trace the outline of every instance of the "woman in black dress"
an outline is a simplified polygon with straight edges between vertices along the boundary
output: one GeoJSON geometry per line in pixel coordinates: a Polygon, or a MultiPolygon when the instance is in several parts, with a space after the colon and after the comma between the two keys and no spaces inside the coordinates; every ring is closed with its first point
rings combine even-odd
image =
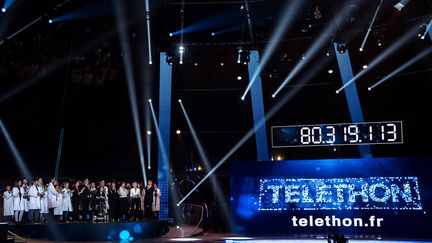
{"type": "Polygon", "coordinates": [[[73,213],[72,214],[74,222],[79,220],[80,210],[79,206],[80,204],[79,192],[80,190],[80,181],[76,181],[72,187],[71,189],[72,191],[72,199],[71,197],[72,209],[73,213]]]}
{"type": "Polygon", "coordinates": [[[109,209],[110,219],[113,221],[117,221],[118,219],[119,201],[119,196],[117,192],[116,184],[113,182],[112,182],[108,190],[108,199],[109,209]]]}

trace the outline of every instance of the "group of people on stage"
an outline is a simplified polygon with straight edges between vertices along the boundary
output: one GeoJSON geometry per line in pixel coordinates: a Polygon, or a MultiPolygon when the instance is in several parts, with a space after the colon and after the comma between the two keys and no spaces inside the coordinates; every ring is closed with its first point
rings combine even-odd
{"type": "Polygon", "coordinates": [[[159,219],[160,203],[161,192],[156,184],[149,179],[145,188],[141,183],[135,182],[130,183],[122,182],[118,183],[112,182],[107,183],[103,180],[97,183],[88,181],[90,179],[79,180],[72,182],[66,181],[61,184],[53,177],[49,183],[45,185],[42,178],[31,181],[26,180],[28,179],[17,180],[13,186],[7,186],[3,194],[4,205],[3,210],[4,221],[14,223],[45,223],[79,221],[92,221],[97,215],[106,214],[108,221],[134,221],[138,220],[151,219],[155,220],[159,219]]]}

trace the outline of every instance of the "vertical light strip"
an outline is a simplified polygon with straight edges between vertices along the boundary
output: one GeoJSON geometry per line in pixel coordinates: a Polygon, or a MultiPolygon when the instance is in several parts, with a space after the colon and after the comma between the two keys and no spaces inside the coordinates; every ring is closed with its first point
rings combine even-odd
{"type": "MultiPolygon", "coordinates": [[[[349,86],[345,88],[345,92],[349,110],[352,122],[364,122],[361,106],[357,91],[356,84],[349,86]]],[[[347,49],[344,53],[337,52],[337,47],[338,43],[334,43],[334,47],[337,59],[341,77],[344,84],[348,83],[353,77],[353,73],[349,53],[347,49]]],[[[372,158],[372,153],[369,145],[358,145],[360,153],[362,158],[372,158]]]]}
{"type": "Polygon", "coordinates": [[[164,52],[160,52],[160,73],[159,96],[159,121],[158,125],[161,139],[160,139],[158,147],[158,184],[161,191],[161,204],[160,219],[165,221],[168,217],[168,207],[169,199],[168,201],[169,183],[169,162],[170,140],[170,129],[171,101],[171,82],[172,68],[166,61],[168,55],[164,52]]]}
{"type": "MultiPolygon", "coordinates": [[[[269,159],[268,153],[267,138],[265,122],[262,125],[258,125],[260,121],[265,121],[265,116],[262,86],[261,78],[258,76],[253,84],[252,82],[251,91],[252,107],[254,124],[256,144],[257,154],[257,161],[268,161],[269,159]]],[[[249,77],[252,77],[255,72],[261,73],[260,72],[259,54],[258,51],[251,51],[250,56],[250,61],[248,65],[248,69],[249,77]]]]}
{"type": "Polygon", "coordinates": [[[370,24],[366,34],[364,38],[360,48],[359,47],[359,51],[363,51],[367,40],[370,33],[372,29],[372,27],[376,19],[378,13],[381,7],[383,0],[381,0],[380,3],[377,8],[375,12],[372,20],[370,24]]]}

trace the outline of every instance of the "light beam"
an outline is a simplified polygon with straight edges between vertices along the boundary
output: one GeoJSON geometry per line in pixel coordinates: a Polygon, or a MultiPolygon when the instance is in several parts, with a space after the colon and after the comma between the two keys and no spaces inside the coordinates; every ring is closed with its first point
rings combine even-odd
{"type": "Polygon", "coordinates": [[[383,0],[380,0],[380,2],[375,12],[371,22],[364,38],[360,48],[359,50],[362,51],[364,50],[364,47],[368,38],[369,35],[372,29],[372,27],[375,21],[379,11],[382,5],[383,0]]]}
{"type": "Polygon", "coordinates": [[[145,162],[142,139],[141,135],[141,131],[137,101],[135,90],[134,76],[132,68],[131,56],[131,52],[129,44],[127,37],[128,37],[125,13],[124,5],[123,5],[122,1],[113,0],[116,17],[116,21],[118,33],[120,44],[121,49],[123,53],[122,57],[124,69],[125,71],[131,108],[134,127],[136,140],[137,144],[137,148],[139,152],[139,156],[141,168],[144,180],[147,181],[147,178],[145,168],[145,162]]]}
{"type": "MultiPolygon", "coordinates": [[[[302,1],[290,1],[290,5],[288,3],[283,11],[284,15],[282,17],[279,21],[271,36],[270,41],[267,45],[261,57],[260,64],[261,69],[263,69],[269,60],[271,56],[277,47],[279,41],[288,30],[294,21],[295,18],[300,11],[299,11],[302,1]]],[[[244,100],[246,96],[252,85],[259,76],[259,69],[257,69],[252,76],[246,89],[241,97],[242,100],[244,100]]]]}
{"type": "Polygon", "coordinates": [[[365,74],[375,66],[382,62],[383,60],[398,50],[414,36],[416,35],[417,29],[413,28],[395,42],[388,48],[377,57],[370,63],[366,65],[367,69],[364,69],[358,73],[350,80],[335,92],[338,94],[343,90],[349,85],[359,78],[363,76],[365,74]]]}
{"type": "MultiPolygon", "coordinates": [[[[324,38],[316,40],[313,44],[303,56],[304,58],[297,62],[296,66],[293,69],[284,80],[282,83],[272,95],[274,99],[280,91],[290,82],[291,82],[294,77],[311,61],[316,54],[320,52],[320,51],[327,42],[328,44],[328,39],[324,38]]],[[[338,24],[345,15],[346,9],[350,7],[350,3],[347,3],[342,10],[340,10],[337,16],[333,18],[321,34],[322,37],[327,37],[335,32],[339,26],[338,24]]]]}
{"type": "Polygon", "coordinates": [[[259,127],[264,125],[266,121],[272,117],[289,101],[299,92],[303,85],[310,81],[318,72],[330,62],[330,58],[325,58],[325,60],[320,60],[315,68],[310,71],[311,72],[306,73],[296,86],[294,87],[292,92],[282,97],[276,105],[271,108],[264,118],[260,120],[256,126],[251,128],[228,152],[203,178],[186,194],[184,198],[180,200],[177,204],[178,207],[207,179],[227,160],[249,139],[255,134],[255,129],[259,128],[259,127]]]}
{"type": "Polygon", "coordinates": [[[410,66],[416,62],[424,58],[429,55],[432,51],[432,48],[429,48],[425,50],[400,66],[389,74],[368,88],[369,92],[370,91],[375,88],[379,85],[391,78],[397,74],[410,66]]]}
{"type": "Polygon", "coordinates": [[[18,166],[18,168],[23,176],[27,179],[32,179],[31,175],[27,167],[26,163],[22,157],[13,140],[3,122],[1,118],[0,119],[0,129],[2,132],[8,145],[11,152],[18,166]]]}

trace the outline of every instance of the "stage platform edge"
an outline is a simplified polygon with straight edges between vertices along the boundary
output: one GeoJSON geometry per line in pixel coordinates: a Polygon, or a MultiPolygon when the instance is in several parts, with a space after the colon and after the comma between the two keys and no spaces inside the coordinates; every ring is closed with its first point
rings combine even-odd
{"type": "Polygon", "coordinates": [[[123,222],[101,223],[76,223],[54,224],[49,225],[43,224],[39,224],[9,225],[9,230],[23,238],[40,239],[63,241],[106,241],[135,240],[160,237],[167,233],[169,230],[167,221],[141,221],[139,222],[123,222]]]}

